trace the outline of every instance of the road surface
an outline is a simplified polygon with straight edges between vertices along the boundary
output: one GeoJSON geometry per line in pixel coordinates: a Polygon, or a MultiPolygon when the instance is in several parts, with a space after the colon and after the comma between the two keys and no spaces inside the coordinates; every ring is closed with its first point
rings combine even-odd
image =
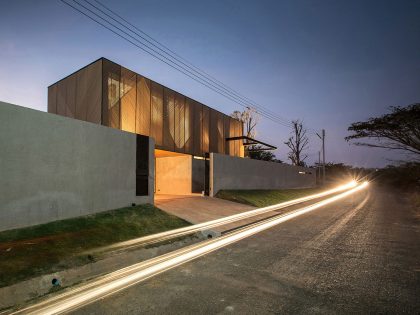
{"type": "Polygon", "coordinates": [[[283,313],[306,314],[369,313],[420,314],[420,221],[405,199],[396,193],[373,187],[356,195],[306,214],[299,217],[154,277],[141,283],[77,310],[73,314],[250,314],[267,314],[283,313]]]}

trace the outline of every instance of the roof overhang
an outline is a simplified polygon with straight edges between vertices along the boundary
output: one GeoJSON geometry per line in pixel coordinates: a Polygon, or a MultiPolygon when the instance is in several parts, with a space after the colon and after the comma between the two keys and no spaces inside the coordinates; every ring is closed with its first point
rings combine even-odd
{"type": "Polygon", "coordinates": [[[226,141],[241,141],[243,142],[243,146],[247,146],[259,144],[263,146],[262,148],[254,149],[249,149],[246,151],[251,152],[261,151],[274,150],[278,148],[274,146],[252,138],[245,136],[237,136],[235,137],[230,137],[226,138],[226,141]]]}

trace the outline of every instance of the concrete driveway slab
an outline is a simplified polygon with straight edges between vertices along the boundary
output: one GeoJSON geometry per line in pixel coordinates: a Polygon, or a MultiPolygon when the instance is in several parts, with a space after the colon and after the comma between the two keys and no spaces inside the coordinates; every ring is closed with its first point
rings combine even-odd
{"type": "MultiPolygon", "coordinates": [[[[159,208],[168,213],[179,217],[191,223],[196,224],[236,214],[255,209],[255,207],[221,199],[206,196],[196,195],[187,195],[183,196],[177,195],[155,195],[155,205],[159,208]]],[[[247,224],[259,219],[273,215],[273,213],[269,213],[252,219],[243,220],[223,226],[212,229],[213,233],[217,235],[224,232],[247,224]]]]}

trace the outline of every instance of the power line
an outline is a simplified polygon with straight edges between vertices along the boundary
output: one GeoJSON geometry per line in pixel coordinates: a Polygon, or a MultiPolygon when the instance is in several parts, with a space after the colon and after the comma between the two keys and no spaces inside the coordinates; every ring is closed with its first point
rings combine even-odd
{"type": "MultiPolygon", "coordinates": [[[[184,61],[192,68],[202,75],[203,74],[213,82],[219,84],[224,87],[228,90],[249,103],[253,104],[257,107],[262,107],[252,100],[248,98],[241,94],[222,82],[212,76],[205,71],[198,67],[197,67],[187,60],[166,46],[149,35],[125,19],[114,11],[97,0],[93,0],[97,3],[117,17],[141,33],[152,41],[156,43],[169,53],[168,54],[175,59],[179,61],[184,61]]],[[[289,124],[290,122],[289,120],[280,116],[273,112],[268,109],[264,109],[269,113],[284,121],[289,124]]],[[[84,0],[87,2],[92,5],[88,0],[84,0]]]]}
{"type": "Polygon", "coordinates": [[[288,124],[290,124],[289,120],[280,116],[273,112],[259,105],[254,101],[244,96],[222,82],[213,77],[203,70],[195,66],[190,62],[185,59],[172,50],[143,31],[103,4],[97,0],[93,0],[108,11],[115,16],[129,25],[142,34],[142,35],[139,34],[119,21],[112,17],[96,6],[92,4],[89,0],[84,0],[84,1],[110,18],[138,36],[147,42],[182,64],[201,76],[207,80],[215,84],[244,101],[253,105],[268,114],[278,119],[283,121],[288,124]]]}
{"type": "MultiPolygon", "coordinates": [[[[86,10],[111,26],[112,27],[107,26],[90,15],[87,12],[80,9],[63,0],[60,0],[64,3],[110,31],[129,42],[138,48],[168,65],[178,71],[186,75],[197,82],[211,89],[217,93],[244,107],[250,107],[247,103],[225,89],[223,90],[218,86],[202,79],[193,73],[188,69],[170,59],[158,51],[141,42],[111,22],[107,20],[95,12],[75,0],[73,1],[86,10]],[[129,39],[125,35],[133,39],[136,43],[129,39]],[[142,48],[137,43],[143,46],[142,48]],[[120,30],[119,32],[114,29],[120,30]],[[124,34],[123,36],[120,32],[124,34]]],[[[259,114],[277,123],[286,127],[290,127],[290,123],[286,123],[266,110],[264,109],[256,110],[259,114]]],[[[128,29],[132,32],[134,31],[128,29]]]]}
{"type": "MultiPolygon", "coordinates": [[[[81,4],[76,0],[72,1],[76,3],[88,11],[104,21],[124,34],[128,36],[133,40],[137,42],[143,46],[142,50],[164,62],[169,65],[168,62],[176,66],[175,69],[179,70],[186,71],[190,77],[193,76],[195,77],[195,80],[200,80],[200,83],[205,84],[205,85],[210,83],[205,81],[187,69],[173,61],[166,56],[145,44],[140,41],[120,28],[114,24],[105,19],[82,4],[81,4]],[[152,52],[145,50],[146,48],[152,51],[152,52]],[[166,61],[162,60],[161,58],[165,59],[166,61]],[[156,53],[159,57],[155,56],[156,53]]],[[[227,94],[221,90],[216,86],[210,84],[213,88],[218,89],[218,92],[227,94]]],[[[134,43],[123,36],[123,38],[127,40],[132,44],[134,43]]],[[[242,107],[247,105],[245,103],[241,103],[242,107]]],[[[85,14],[85,15],[94,20],[93,18],[85,14]]],[[[101,25],[105,27],[102,23],[101,25]]],[[[94,21],[98,22],[97,20],[94,21]]],[[[182,73],[186,74],[185,72],[182,73]]]]}

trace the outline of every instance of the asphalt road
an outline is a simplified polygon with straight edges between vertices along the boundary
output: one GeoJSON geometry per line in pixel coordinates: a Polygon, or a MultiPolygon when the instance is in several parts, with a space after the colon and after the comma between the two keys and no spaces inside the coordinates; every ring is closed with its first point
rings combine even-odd
{"type": "Polygon", "coordinates": [[[77,310],[74,314],[216,314],[222,313],[251,314],[324,314],[363,313],[420,314],[420,221],[405,199],[394,192],[372,188],[351,197],[299,217],[154,277],[144,282],[77,310]]]}

